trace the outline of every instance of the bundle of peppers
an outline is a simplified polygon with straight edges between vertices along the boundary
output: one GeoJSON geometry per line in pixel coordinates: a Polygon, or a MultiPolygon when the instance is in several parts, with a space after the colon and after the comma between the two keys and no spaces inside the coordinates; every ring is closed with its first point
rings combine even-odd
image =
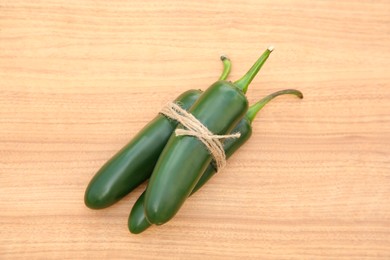
{"type": "MultiPolygon", "coordinates": [[[[103,166],[95,175],[90,182],[86,190],[84,199],[86,206],[92,209],[101,209],[111,206],[148,179],[150,179],[146,189],[134,204],[128,219],[128,227],[131,233],[137,234],[142,232],[153,224],[160,225],[169,221],[178,211],[188,197],[202,187],[217,171],[211,154],[197,137],[191,136],[177,136],[174,131],[184,127],[174,120],[163,115],[159,114],[148,124],[125,146],[107,162],[103,166]]],[[[174,102],[190,113],[212,132],[217,135],[222,135],[230,133],[240,133],[240,137],[223,140],[223,147],[227,159],[243,145],[250,137],[252,133],[251,125],[257,114],[269,101],[280,95],[291,94],[303,99],[303,94],[299,90],[287,89],[275,92],[265,97],[249,107],[245,94],[251,82],[270,55],[272,48],[268,48],[259,58],[244,76],[235,82],[226,81],[231,69],[231,62],[226,56],[220,57],[224,64],[223,71],[218,81],[204,91],[198,90],[188,90],[176,98],[174,102]]]]}

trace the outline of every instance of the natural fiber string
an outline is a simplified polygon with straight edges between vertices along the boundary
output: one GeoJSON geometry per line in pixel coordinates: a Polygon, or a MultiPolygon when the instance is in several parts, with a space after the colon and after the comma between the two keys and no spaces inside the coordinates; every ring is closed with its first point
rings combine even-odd
{"type": "Polygon", "coordinates": [[[215,162],[217,170],[218,171],[223,168],[226,164],[226,156],[220,139],[233,138],[239,138],[241,133],[237,133],[228,135],[216,135],[209,131],[207,127],[205,126],[197,119],[190,113],[183,109],[178,105],[174,103],[169,103],[159,112],[162,114],[177,121],[183,125],[187,129],[176,129],[175,132],[176,136],[186,135],[191,136],[197,137],[206,147],[212,156],[215,162]]]}

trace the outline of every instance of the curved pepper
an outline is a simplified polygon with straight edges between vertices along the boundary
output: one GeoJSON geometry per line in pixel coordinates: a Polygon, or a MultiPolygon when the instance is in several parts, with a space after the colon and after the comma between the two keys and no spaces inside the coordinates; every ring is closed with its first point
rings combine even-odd
{"type": "MultiPolygon", "coordinates": [[[[205,170],[212,160],[210,153],[198,139],[192,136],[177,136],[173,133],[168,141],[159,158],[153,172],[146,190],[144,206],[146,215],[150,223],[159,224],[163,224],[170,220],[177,212],[194,187],[205,170]]],[[[248,102],[244,94],[250,83],[258,72],[273,49],[267,49],[263,54],[256,62],[243,78],[234,83],[225,81],[217,81],[206,90],[188,111],[213,133],[218,135],[229,133],[245,114],[248,108],[248,102]]]]}
{"type": "MultiPolygon", "coordinates": [[[[251,137],[252,131],[251,125],[256,115],[267,103],[273,99],[278,96],[287,94],[291,94],[295,95],[300,98],[304,98],[301,92],[296,90],[291,89],[287,89],[273,93],[267,96],[249,108],[245,116],[237,125],[231,132],[240,132],[241,136],[236,139],[229,139],[224,142],[224,148],[226,155],[227,160],[251,137]]],[[[151,225],[146,218],[144,211],[143,203],[144,203],[145,192],[143,192],[134,205],[129,216],[128,221],[128,227],[130,232],[135,234],[139,234],[151,226],[151,225]]],[[[194,194],[198,190],[216,173],[214,166],[210,164],[205,171],[192,191],[190,195],[194,194]]]]}
{"type": "MultiPolygon", "coordinates": [[[[90,182],[85,192],[84,200],[86,205],[90,208],[95,209],[101,209],[110,206],[118,201],[141,184],[144,181],[149,178],[160,154],[173,131],[177,125],[176,121],[168,119],[162,115],[159,114],[148,124],[125,146],[103,165],[90,182]]],[[[191,107],[199,97],[202,92],[201,90],[189,90],[177,97],[174,102],[179,103],[183,109],[187,109],[191,107]]],[[[231,61],[225,56],[220,56],[223,63],[223,71],[220,77],[222,80],[226,79],[231,70],[231,61]]]]}

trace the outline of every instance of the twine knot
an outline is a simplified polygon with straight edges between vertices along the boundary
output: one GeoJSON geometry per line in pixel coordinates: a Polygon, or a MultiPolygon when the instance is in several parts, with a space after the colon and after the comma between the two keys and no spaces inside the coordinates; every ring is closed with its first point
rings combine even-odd
{"type": "Polygon", "coordinates": [[[189,136],[193,136],[200,140],[206,147],[210,154],[213,158],[216,166],[216,170],[218,171],[223,168],[226,164],[226,157],[224,149],[222,144],[220,140],[230,138],[240,138],[240,133],[236,133],[227,135],[215,135],[205,126],[197,119],[190,113],[183,109],[178,105],[174,103],[169,103],[159,112],[162,114],[177,121],[183,125],[187,129],[176,129],[175,132],[176,136],[181,136],[185,135],[189,136]]]}

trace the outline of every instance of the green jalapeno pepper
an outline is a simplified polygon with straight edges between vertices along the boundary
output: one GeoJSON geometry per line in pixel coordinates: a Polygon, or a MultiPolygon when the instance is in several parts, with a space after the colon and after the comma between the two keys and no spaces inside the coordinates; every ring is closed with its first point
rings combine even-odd
{"type": "MultiPolygon", "coordinates": [[[[84,199],[85,203],[89,208],[96,209],[101,209],[112,205],[130,192],[143,182],[150,177],[155,164],[166,143],[177,124],[175,120],[170,120],[159,114],[149,123],[125,146],[107,162],[101,168],[91,180],[86,190],[84,199]]],[[[201,90],[189,90],[180,95],[175,101],[180,103],[187,110],[197,99],[201,95],[201,90]]]]}
{"type": "MultiPolygon", "coordinates": [[[[103,166],[95,175],[90,182],[86,190],[84,198],[85,203],[89,208],[96,209],[101,209],[110,206],[118,201],[150,177],[155,164],[160,154],[177,124],[175,120],[168,119],[164,116],[159,114],[148,124],[125,146],[108,161],[103,166]]],[[[202,92],[201,90],[189,90],[177,97],[174,102],[180,104],[182,108],[186,110],[192,106],[199,97],[202,92]]],[[[225,56],[220,56],[223,63],[223,71],[219,79],[225,81],[231,70],[231,64],[229,59],[225,56]]]]}
{"type": "MultiPolygon", "coordinates": [[[[169,139],[160,156],[154,169],[146,191],[144,203],[144,208],[147,219],[151,223],[159,225],[163,224],[170,220],[177,212],[196,184],[203,173],[211,162],[212,158],[209,152],[197,138],[192,136],[177,136],[173,133],[169,139]]],[[[234,83],[225,81],[217,81],[206,90],[188,111],[213,133],[218,135],[229,133],[245,114],[248,108],[248,102],[244,94],[248,88],[250,83],[256,75],[273,49],[269,48],[263,54],[243,77],[234,83]]],[[[182,128],[181,124],[177,127],[182,128]]]]}
{"type": "MultiPolygon", "coordinates": [[[[252,133],[252,129],[251,125],[258,112],[270,101],[276,97],[281,95],[290,94],[296,95],[297,97],[302,98],[303,97],[302,93],[296,90],[291,89],[287,89],[273,93],[267,96],[249,108],[245,116],[237,125],[231,132],[240,132],[241,134],[239,138],[235,139],[227,139],[224,143],[224,148],[226,155],[227,159],[241,147],[250,137],[252,133]]],[[[129,216],[128,221],[128,227],[131,233],[137,234],[142,232],[151,226],[145,216],[144,208],[144,204],[145,192],[143,192],[134,205],[129,216]]],[[[215,168],[211,163],[205,171],[192,191],[190,195],[194,194],[194,193],[199,190],[216,172],[215,168]]]]}

